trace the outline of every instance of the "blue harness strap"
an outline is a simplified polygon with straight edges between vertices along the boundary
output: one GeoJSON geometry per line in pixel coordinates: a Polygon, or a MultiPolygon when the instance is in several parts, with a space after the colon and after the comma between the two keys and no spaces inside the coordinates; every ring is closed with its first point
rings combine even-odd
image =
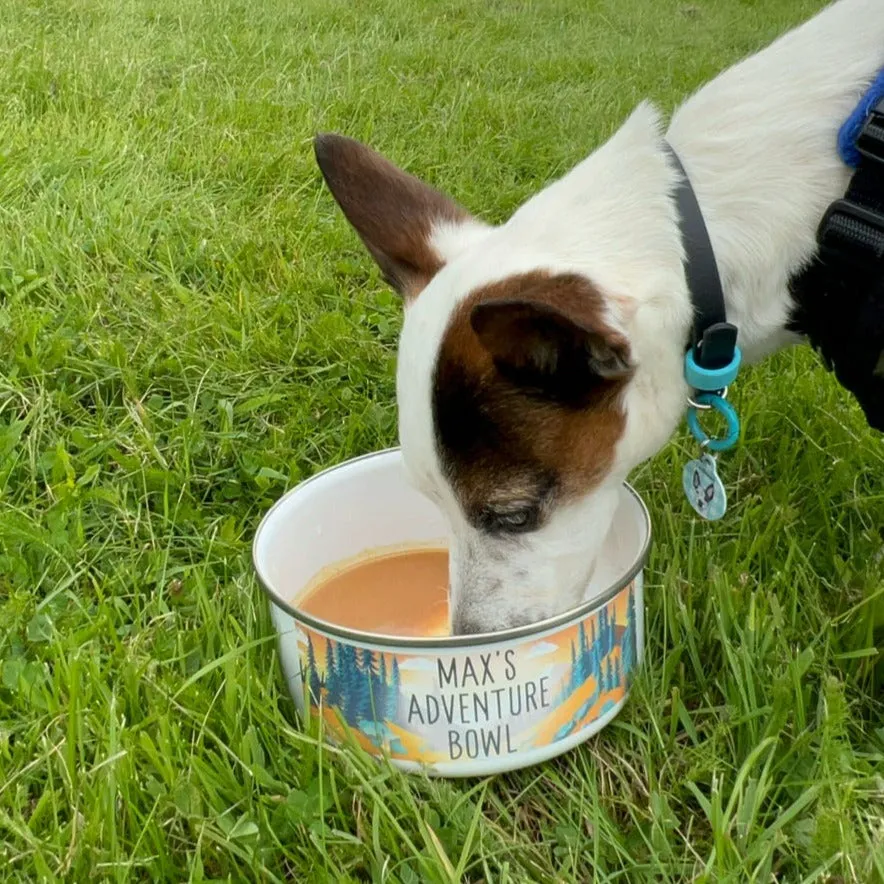
{"type": "Polygon", "coordinates": [[[838,151],[844,163],[853,169],[860,164],[861,154],[857,146],[859,136],[868,117],[877,104],[884,99],[884,70],[883,68],[872,82],[854,110],[841,127],[838,134],[838,151]]]}

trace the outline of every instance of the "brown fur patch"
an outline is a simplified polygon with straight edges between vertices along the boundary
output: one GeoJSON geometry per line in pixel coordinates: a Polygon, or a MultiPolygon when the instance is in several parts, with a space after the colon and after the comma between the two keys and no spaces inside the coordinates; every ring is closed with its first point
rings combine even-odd
{"type": "Polygon", "coordinates": [[[317,163],[332,193],[348,220],[378,264],[388,282],[407,299],[415,297],[441,268],[443,262],[429,243],[434,222],[466,220],[469,214],[452,200],[394,165],[383,157],[359,142],[336,134],[324,134],[316,137],[314,144],[317,163]]]}
{"type": "MultiPolygon", "coordinates": [[[[576,275],[553,275],[537,272],[507,279],[472,293],[455,310],[439,351],[433,394],[435,430],[441,460],[469,518],[481,525],[486,509],[524,503],[540,507],[540,521],[553,502],[566,501],[586,493],[601,480],[613,462],[615,447],[623,431],[626,418],[617,400],[632,372],[628,369],[602,376],[586,368],[588,353],[567,337],[582,333],[597,339],[628,362],[627,343],[605,324],[602,295],[587,279],[576,275]],[[482,341],[474,328],[477,307],[496,302],[536,305],[540,312],[542,364],[525,368],[525,349],[518,340],[482,341]],[[569,331],[547,330],[543,323],[545,310],[566,318],[569,331]],[[558,351],[552,356],[553,338],[558,351]]],[[[517,323],[509,329],[517,338],[526,332],[517,323]]]]}

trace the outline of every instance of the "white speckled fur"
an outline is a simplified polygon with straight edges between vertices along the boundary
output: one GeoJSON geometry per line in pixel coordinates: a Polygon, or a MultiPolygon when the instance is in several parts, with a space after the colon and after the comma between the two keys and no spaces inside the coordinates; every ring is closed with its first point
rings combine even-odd
{"type": "MultiPolygon", "coordinates": [[[[579,602],[611,518],[617,487],[631,470],[665,446],[683,416],[687,391],[682,375],[683,346],[688,337],[691,309],[682,266],[682,246],[671,193],[676,175],[660,146],[663,129],[658,112],[643,103],[604,146],[520,208],[506,224],[492,229],[477,222],[435,229],[433,244],[448,263],[407,310],[400,350],[398,381],[401,445],[414,482],[439,502],[450,518],[453,536],[451,583],[454,615],[474,629],[493,629],[555,613],[579,602]],[[607,481],[579,502],[557,511],[544,528],[515,542],[489,539],[468,524],[442,474],[434,437],[431,395],[436,355],[455,304],[481,285],[537,269],[585,274],[606,295],[612,324],[626,333],[638,368],[623,397],[627,425],[607,481]]],[[[785,329],[790,307],[788,280],[813,256],[816,226],[829,203],[844,193],[850,175],[836,153],[836,132],[884,61],[884,1],[843,0],[709,83],[676,111],[666,136],[683,161],[702,207],[723,280],[730,319],[739,326],[741,346],[748,361],[758,360],[792,341],[785,329]]]]}

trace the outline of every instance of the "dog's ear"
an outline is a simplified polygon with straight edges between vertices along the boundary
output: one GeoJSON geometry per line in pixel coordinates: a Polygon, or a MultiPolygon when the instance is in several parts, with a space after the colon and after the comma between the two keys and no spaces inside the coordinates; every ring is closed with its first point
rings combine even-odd
{"type": "Polygon", "coordinates": [[[381,269],[387,282],[408,300],[416,296],[444,264],[444,260],[432,243],[434,228],[443,223],[455,224],[469,220],[469,214],[452,200],[413,176],[401,170],[377,153],[355,140],[334,134],[323,134],[316,137],[314,144],[317,163],[336,201],[381,269]]]}
{"type": "Polygon", "coordinates": [[[470,317],[472,328],[500,371],[518,384],[536,389],[558,399],[579,402],[602,383],[621,381],[632,373],[629,345],[622,335],[610,328],[604,318],[599,294],[589,282],[578,277],[565,276],[538,283],[510,297],[495,296],[478,302],[472,309],[470,317]]]}

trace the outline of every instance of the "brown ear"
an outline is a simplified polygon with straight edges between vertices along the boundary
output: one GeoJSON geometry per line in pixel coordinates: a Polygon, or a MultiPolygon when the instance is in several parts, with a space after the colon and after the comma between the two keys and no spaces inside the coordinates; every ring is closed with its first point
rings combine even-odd
{"type": "Polygon", "coordinates": [[[431,245],[430,238],[436,222],[467,220],[468,213],[447,197],[400,169],[372,150],[355,140],[334,134],[323,134],[316,137],[314,144],[317,163],[335,199],[392,286],[408,299],[417,295],[442,266],[443,262],[431,245]]]}
{"type": "Polygon", "coordinates": [[[610,328],[605,321],[601,295],[589,282],[579,277],[568,275],[550,278],[507,296],[503,291],[474,305],[471,314],[471,324],[483,347],[492,357],[500,371],[518,383],[535,388],[556,398],[579,401],[604,382],[622,381],[632,372],[628,343],[623,336],[610,328]]]}

